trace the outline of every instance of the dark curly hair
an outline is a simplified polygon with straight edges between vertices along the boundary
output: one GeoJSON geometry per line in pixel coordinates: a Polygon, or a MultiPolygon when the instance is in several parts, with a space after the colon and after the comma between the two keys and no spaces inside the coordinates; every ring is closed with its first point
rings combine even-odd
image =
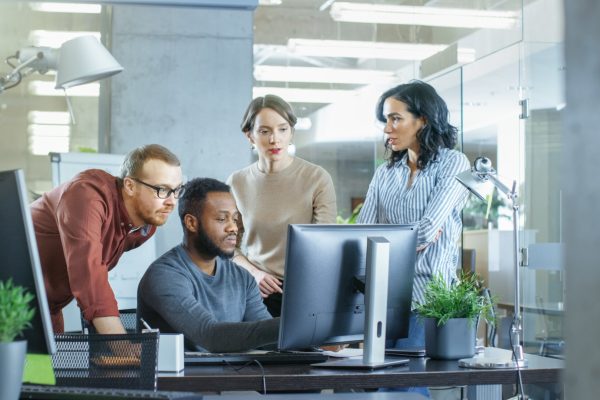
{"type": "Polygon", "coordinates": [[[230,192],[230,187],[226,184],[218,180],[210,178],[195,178],[185,184],[185,189],[184,193],[179,200],[178,211],[181,222],[185,230],[185,225],[184,218],[186,214],[190,214],[199,218],[202,212],[202,209],[208,193],[213,192],[230,192]]]}
{"type": "MultiPolygon", "coordinates": [[[[417,118],[424,117],[426,124],[417,135],[420,148],[420,152],[417,162],[417,167],[422,170],[426,168],[431,161],[436,161],[440,148],[454,148],[457,142],[458,129],[450,124],[448,120],[449,111],[446,104],[431,85],[421,81],[413,80],[408,83],[399,85],[386,91],[380,96],[376,108],[376,118],[385,124],[386,118],[383,114],[384,101],[390,97],[406,104],[407,110],[417,118]]],[[[389,168],[404,157],[408,150],[396,151],[391,150],[386,141],[386,158],[389,168]]]]}

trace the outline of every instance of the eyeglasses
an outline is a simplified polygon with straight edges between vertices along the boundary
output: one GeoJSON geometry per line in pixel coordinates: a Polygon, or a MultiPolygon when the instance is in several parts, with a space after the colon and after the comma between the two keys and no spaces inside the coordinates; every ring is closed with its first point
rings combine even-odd
{"type": "Polygon", "coordinates": [[[179,199],[185,190],[185,186],[181,185],[175,189],[171,189],[167,187],[159,186],[152,185],[145,182],[134,177],[130,177],[131,179],[148,187],[152,189],[156,192],[157,197],[161,199],[167,199],[173,194],[175,199],[179,199]]]}

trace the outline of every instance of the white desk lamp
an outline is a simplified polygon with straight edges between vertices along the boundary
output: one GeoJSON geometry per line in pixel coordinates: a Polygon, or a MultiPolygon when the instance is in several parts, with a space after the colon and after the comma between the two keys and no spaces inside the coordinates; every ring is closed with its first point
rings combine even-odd
{"type": "Polygon", "coordinates": [[[65,42],[59,49],[55,49],[47,47],[25,47],[5,60],[14,69],[5,76],[0,76],[0,93],[18,85],[24,76],[37,72],[43,74],[52,69],[57,71],[56,82],[56,89],[64,89],[102,79],[122,71],[123,67],[119,64],[102,44],[94,36],[80,36],[65,42]],[[18,60],[18,65],[13,65],[10,60],[18,60]]]}
{"type": "Polygon", "coordinates": [[[513,259],[515,278],[514,316],[511,331],[511,341],[513,357],[511,360],[482,356],[458,360],[461,367],[477,368],[520,368],[527,367],[527,361],[524,357],[523,349],[521,345],[522,323],[520,304],[520,281],[519,258],[519,239],[518,234],[519,206],[517,201],[516,180],[510,189],[499,180],[490,160],[484,157],[480,157],[475,160],[473,168],[456,175],[456,179],[480,199],[485,201],[485,197],[493,192],[494,186],[510,200],[513,212],[512,218],[513,224],[513,259]]]}

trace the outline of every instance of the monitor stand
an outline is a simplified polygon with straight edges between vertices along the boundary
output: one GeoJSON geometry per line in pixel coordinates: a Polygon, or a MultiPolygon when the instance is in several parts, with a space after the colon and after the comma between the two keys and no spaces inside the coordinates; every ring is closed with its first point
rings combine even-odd
{"type": "Polygon", "coordinates": [[[315,364],[311,364],[315,367],[326,368],[374,369],[407,364],[410,360],[403,358],[385,358],[385,341],[387,308],[390,242],[382,237],[367,237],[366,283],[364,292],[366,310],[364,331],[365,335],[363,354],[362,358],[351,358],[315,364]]]}

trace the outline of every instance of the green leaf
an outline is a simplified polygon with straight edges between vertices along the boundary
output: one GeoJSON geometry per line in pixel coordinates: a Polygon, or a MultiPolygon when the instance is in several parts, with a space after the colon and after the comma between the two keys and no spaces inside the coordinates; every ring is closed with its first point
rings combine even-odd
{"type": "Polygon", "coordinates": [[[462,273],[457,282],[451,285],[446,282],[441,274],[434,275],[425,288],[424,301],[416,306],[416,310],[419,316],[423,318],[433,318],[437,320],[438,325],[444,325],[449,319],[460,318],[468,318],[473,324],[481,316],[492,325],[496,322],[493,319],[493,310],[495,299],[488,300],[488,298],[482,294],[483,287],[481,282],[475,274],[466,273],[462,273]]]}
{"type": "Polygon", "coordinates": [[[0,281],[0,342],[11,342],[27,328],[31,326],[31,321],[34,315],[35,311],[29,304],[34,298],[32,294],[27,292],[25,288],[13,284],[12,279],[8,279],[6,282],[0,281]]]}

